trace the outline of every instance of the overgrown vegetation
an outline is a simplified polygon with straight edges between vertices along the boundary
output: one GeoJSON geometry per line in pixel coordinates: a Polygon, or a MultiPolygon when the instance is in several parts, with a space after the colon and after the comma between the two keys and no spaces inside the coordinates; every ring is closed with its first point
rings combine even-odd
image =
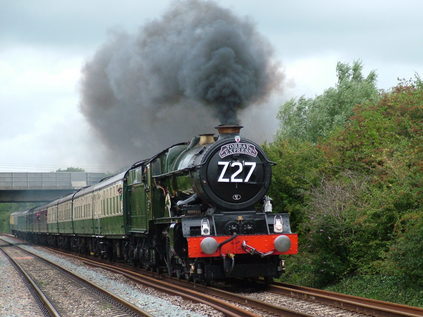
{"type": "Polygon", "coordinates": [[[403,81],[387,92],[378,92],[373,71],[366,78],[362,74],[361,64],[356,62],[352,67],[341,63],[337,65],[338,82],[335,88],[330,88],[314,99],[291,101],[283,105],[280,112],[281,126],[278,139],[265,147],[271,159],[279,164],[274,168],[274,179],[271,190],[277,208],[290,213],[294,228],[300,235],[300,256],[289,258],[286,278],[289,282],[318,287],[325,287],[336,284],[347,286],[351,280],[355,286],[369,279],[378,283],[387,282],[384,294],[371,296],[423,306],[423,172],[422,120],[423,116],[423,82],[416,76],[415,80],[403,81]],[[408,296],[395,296],[399,289],[408,296]],[[322,130],[317,128],[323,123],[322,130]]]}

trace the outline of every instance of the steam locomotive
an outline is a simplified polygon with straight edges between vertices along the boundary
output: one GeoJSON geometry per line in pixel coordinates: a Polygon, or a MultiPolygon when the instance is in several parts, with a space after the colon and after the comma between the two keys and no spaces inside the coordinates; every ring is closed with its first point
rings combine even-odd
{"type": "Polygon", "coordinates": [[[247,139],[240,137],[239,132],[242,127],[237,125],[223,125],[217,127],[219,135],[207,134],[194,137],[190,143],[182,143],[171,146],[151,158],[137,162],[124,172],[45,205],[11,214],[10,222],[12,233],[19,237],[38,243],[117,260],[126,261],[155,271],[166,271],[171,275],[202,281],[207,281],[231,278],[255,278],[262,277],[267,280],[280,276],[283,270],[283,262],[279,255],[297,253],[298,239],[291,231],[288,214],[272,212],[271,199],[266,195],[271,181],[271,163],[258,145],[247,139]]]}

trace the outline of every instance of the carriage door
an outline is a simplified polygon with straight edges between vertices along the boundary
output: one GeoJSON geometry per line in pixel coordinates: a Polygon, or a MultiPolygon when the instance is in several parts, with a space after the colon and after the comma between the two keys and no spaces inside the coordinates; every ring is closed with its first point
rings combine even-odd
{"type": "Polygon", "coordinates": [[[139,166],[129,171],[128,180],[127,178],[128,185],[126,188],[127,201],[128,203],[127,208],[128,212],[127,215],[128,219],[129,231],[134,232],[145,232],[148,228],[148,212],[151,204],[149,203],[151,194],[149,184],[149,167],[145,166],[139,166]]]}

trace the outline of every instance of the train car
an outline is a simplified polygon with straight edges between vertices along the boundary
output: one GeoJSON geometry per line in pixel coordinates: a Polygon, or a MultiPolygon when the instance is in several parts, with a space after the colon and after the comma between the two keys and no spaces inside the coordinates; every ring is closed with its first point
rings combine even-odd
{"type": "Polygon", "coordinates": [[[10,230],[13,235],[16,235],[16,233],[18,226],[18,213],[20,212],[14,212],[10,214],[9,218],[10,230]]]}
{"type": "Polygon", "coordinates": [[[123,186],[123,179],[126,173],[121,173],[109,178],[93,187],[94,197],[94,230],[96,235],[111,239],[118,239],[126,234],[124,224],[122,196],[123,186]]]}
{"type": "Polygon", "coordinates": [[[26,230],[26,221],[24,215],[23,216],[24,211],[19,211],[13,213],[15,224],[14,228],[16,233],[23,232],[26,230]]]}
{"type": "Polygon", "coordinates": [[[10,216],[10,225],[11,231],[14,235],[22,238],[26,238],[28,234],[32,231],[32,227],[30,225],[29,220],[29,216],[31,209],[29,210],[13,212],[10,216]]]}
{"type": "Polygon", "coordinates": [[[124,172],[107,179],[93,186],[82,189],[75,194],[73,200],[73,219],[75,235],[72,244],[72,248],[78,250],[82,253],[92,253],[104,256],[111,254],[115,251],[117,257],[121,257],[120,251],[123,249],[123,239],[127,238],[124,222],[123,211],[123,199],[122,195],[125,172],[124,172]]]}
{"type": "Polygon", "coordinates": [[[74,194],[71,194],[64,197],[58,201],[57,208],[58,230],[60,235],[72,235],[74,232],[73,228],[72,209],[72,201],[74,194]]]}
{"type": "Polygon", "coordinates": [[[34,208],[31,212],[31,216],[33,225],[33,232],[38,233],[47,233],[47,208],[46,205],[34,208]]]}
{"type": "Polygon", "coordinates": [[[49,244],[54,245],[55,245],[54,241],[59,233],[58,224],[58,201],[54,201],[46,205],[47,211],[47,230],[49,238],[49,244]]]}
{"type": "Polygon", "coordinates": [[[57,201],[57,224],[58,230],[57,243],[58,247],[68,250],[72,249],[70,248],[71,239],[74,235],[74,225],[72,217],[73,212],[72,211],[73,199],[74,193],[66,196],[62,198],[57,201]]]}
{"type": "Polygon", "coordinates": [[[94,229],[93,212],[93,198],[95,194],[91,188],[84,188],[76,193],[73,200],[73,214],[74,228],[75,232],[82,236],[91,236],[95,233],[94,229]]]}
{"type": "MultiPolygon", "coordinates": [[[[43,234],[47,227],[49,243],[64,248],[127,262],[157,271],[163,270],[170,274],[200,281],[207,281],[231,278],[254,278],[261,277],[267,280],[280,276],[283,270],[283,262],[280,256],[297,253],[298,243],[297,235],[291,232],[289,214],[273,212],[270,198],[266,196],[271,180],[271,164],[259,145],[240,136],[240,126],[233,125],[218,126],[219,135],[206,134],[195,137],[190,142],[173,145],[152,157],[135,163],[126,171],[46,205],[33,210],[33,214],[46,215],[46,224],[38,223],[37,232],[43,234]]],[[[35,217],[29,218],[26,230],[33,233],[35,217]]]]}

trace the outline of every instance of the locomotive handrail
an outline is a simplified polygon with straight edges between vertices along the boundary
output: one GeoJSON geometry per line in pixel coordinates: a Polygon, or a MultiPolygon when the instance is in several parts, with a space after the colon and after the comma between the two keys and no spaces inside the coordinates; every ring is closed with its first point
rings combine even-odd
{"type": "Polygon", "coordinates": [[[132,168],[137,167],[145,163],[149,163],[151,162],[164,153],[173,147],[181,145],[186,145],[190,143],[188,142],[179,142],[181,143],[174,144],[168,147],[162,151],[158,153],[150,158],[144,159],[134,163],[131,167],[132,168]]]}
{"type": "Polygon", "coordinates": [[[220,250],[221,247],[227,243],[228,243],[236,238],[238,234],[235,233],[231,236],[233,237],[228,238],[227,240],[223,241],[222,242],[218,244],[217,249],[218,250],[220,250]]]}
{"type": "Polygon", "coordinates": [[[165,173],[157,175],[152,176],[152,178],[157,179],[158,179],[175,175],[181,175],[185,173],[186,172],[188,172],[197,168],[202,165],[195,165],[197,166],[188,167],[183,169],[177,170],[167,173],[165,173]]]}

